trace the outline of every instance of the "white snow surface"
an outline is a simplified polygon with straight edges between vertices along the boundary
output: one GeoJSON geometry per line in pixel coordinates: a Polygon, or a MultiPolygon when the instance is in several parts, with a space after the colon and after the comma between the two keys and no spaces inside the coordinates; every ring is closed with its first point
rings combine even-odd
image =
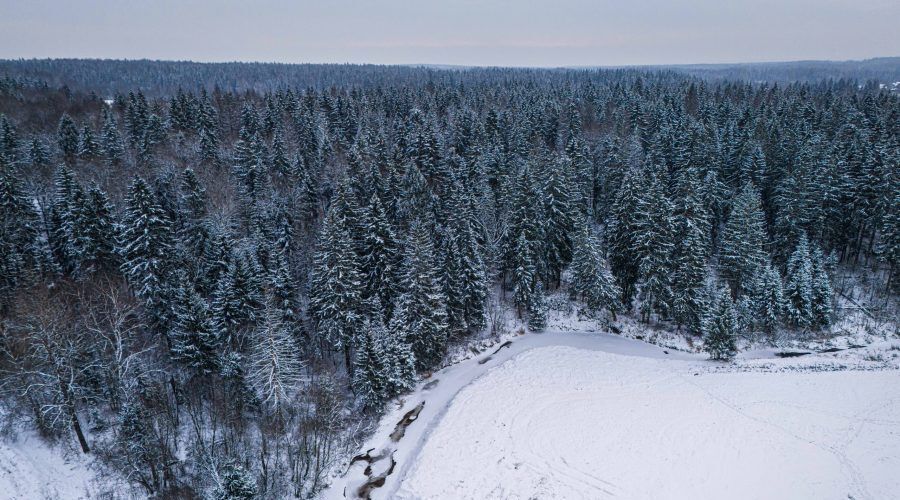
{"type": "MultiPolygon", "coordinates": [[[[373,462],[369,472],[374,478],[388,469],[391,455],[396,463],[382,487],[371,490],[371,498],[429,499],[630,498],[752,498],[879,499],[900,498],[900,381],[900,370],[816,371],[812,358],[774,359],[766,353],[766,366],[777,365],[778,371],[729,370],[702,357],[605,334],[556,332],[513,337],[510,345],[494,354],[492,349],[434,374],[383,418],[376,432],[361,451],[387,457],[373,462]],[[388,437],[403,415],[424,400],[425,406],[398,442],[388,437]]],[[[357,462],[323,494],[323,499],[354,498],[365,479],[366,462],[357,462]]]]}
{"type": "Polygon", "coordinates": [[[73,500],[91,497],[91,485],[94,475],[83,458],[72,453],[65,454],[57,447],[52,447],[29,431],[21,429],[15,441],[0,438],[0,499],[9,500],[29,500],[42,499],[73,500]]]}

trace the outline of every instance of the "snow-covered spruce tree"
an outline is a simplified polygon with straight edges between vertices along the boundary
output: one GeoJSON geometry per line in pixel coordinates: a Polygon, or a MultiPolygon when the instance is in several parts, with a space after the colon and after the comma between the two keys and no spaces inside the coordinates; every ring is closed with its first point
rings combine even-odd
{"type": "Polygon", "coordinates": [[[38,245],[38,217],[13,169],[7,162],[6,158],[0,152],[0,314],[4,313],[18,288],[30,282],[36,275],[42,260],[38,245]]]}
{"type": "Polygon", "coordinates": [[[879,225],[879,241],[876,247],[879,259],[889,265],[889,271],[886,286],[888,290],[900,291],[900,173],[894,171],[885,181],[884,209],[879,225]]]}
{"type": "Polygon", "coordinates": [[[786,307],[781,276],[771,264],[766,264],[753,281],[750,300],[756,324],[761,326],[765,331],[771,334],[782,322],[786,307]]]}
{"type": "Polygon", "coordinates": [[[220,342],[211,319],[209,306],[206,302],[196,291],[189,289],[182,289],[179,297],[174,328],[170,335],[172,357],[199,373],[205,375],[214,373],[218,370],[220,351],[220,342]]]}
{"type": "Polygon", "coordinates": [[[637,238],[641,231],[641,214],[645,212],[643,194],[646,190],[645,173],[642,167],[634,166],[627,170],[613,201],[606,233],[606,241],[611,269],[622,292],[622,302],[625,309],[629,309],[639,277],[639,267],[643,256],[637,252],[638,244],[637,238]]]}
{"type": "Polygon", "coordinates": [[[718,296],[712,300],[712,306],[709,310],[704,322],[704,348],[712,360],[728,360],[734,357],[736,353],[736,333],[738,327],[730,291],[726,286],[719,289],[718,296]]]}
{"type": "Polygon", "coordinates": [[[788,260],[785,290],[789,318],[794,325],[800,327],[809,327],[814,324],[813,295],[813,265],[810,258],[809,245],[806,234],[802,233],[795,249],[788,260]]]}
{"type": "Polygon", "coordinates": [[[444,234],[444,286],[448,301],[448,314],[451,333],[460,334],[484,328],[486,323],[485,312],[485,302],[488,295],[488,285],[482,253],[475,230],[472,226],[471,206],[465,198],[462,189],[455,180],[450,189],[449,213],[444,234]]]}
{"type": "Polygon", "coordinates": [[[662,316],[667,316],[671,308],[672,297],[671,278],[673,269],[672,254],[674,243],[674,236],[672,214],[673,210],[672,205],[663,191],[663,187],[657,176],[651,174],[638,225],[638,233],[635,237],[636,253],[642,256],[638,268],[638,288],[640,292],[642,317],[645,322],[649,322],[652,313],[662,316]]]}
{"type": "Polygon", "coordinates": [[[109,165],[117,165],[121,164],[125,156],[125,149],[120,136],[115,118],[109,108],[104,108],[104,116],[100,139],[101,151],[105,162],[109,165]]]}
{"type": "Polygon", "coordinates": [[[527,310],[532,302],[535,285],[537,281],[535,267],[532,262],[531,248],[527,241],[524,233],[520,233],[516,241],[514,256],[515,254],[514,266],[512,269],[513,301],[516,306],[519,318],[521,318],[523,311],[527,310]]]}
{"type": "Polygon", "coordinates": [[[766,236],[765,221],[758,192],[753,185],[748,183],[742,189],[733,202],[729,217],[722,231],[719,252],[719,272],[731,287],[734,293],[739,294],[749,287],[754,276],[758,274],[767,261],[767,255],[765,250],[766,236]]]}
{"type": "Polygon", "coordinates": [[[397,395],[412,389],[417,378],[415,357],[408,341],[409,334],[406,330],[407,320],[399,314],[393,316],[384,337],[383,350],[388,361],[386,375],[386,391],[389,396],[397,395]]]}
{"type": "Polygon", "coordinates": [[[120,268],[137,296],[144,300],[152,323],[160,328],[171,313],[166,304],[169,293],[167,275],[171,270],[169,264],[172,258],[172,250],[170,222],[166,214],[160,207],[155,196],[145,181],[138,177],[132,182],[126,197],[126,209],[122,219],[119,249],[122,260],[120,268]]]}
{"type": "Polygon", "coordinates": [[[546,237],[542,244],[547,275],[545,279],[558,284],[562,270],[572,260],[572,247],[571,234],[573,230],[575,214],[577,210],[579,194],[576,186],[572,185],[572,178],[568,171],[571,167],[571,163],[563,157],[550,162],[544,167],[543,184],[541,192],[544,205],[544,223],[546,237]]]}
{"type": "Polygon", "coordinates": [[[351,353],[355,343],[355,337],[361,328],[364,317],[363,295],[365,291],[365,277],[361,270],[361,265],[346,220],[342,215],[336,204],[332,204],[321,230],[312,270],[309,297],[310,311],[320,338],[328,348],[343,351],[348,373],[352,372],[352,362],[351,353]]]}
{"type": "Polygon", "coordinates": [[[248,471],[236,461],[230,461],[224,465],[222,470],[219,474],[219,483],[213,492],[212,496],[213,500],[252,500],[257,498],[257,486],[256,481],[252,474],[248,471]]]}
{"type": "Polygon", "coordinates": [[[301,383],[303,364],[298,352],[298,347],[289,325],[282,320],[283,312],[275,303],[276,298],[273,296],[268,299],[262,322],[251,335],[252,346],[247,375],[247,379],[256,392],[258,399],[270,410],[277,411],[287,404],[301,383]]]}
{"type": "Polygon", "coordinates": [[[72,165],[77,158],[79,147],[79,133],[77,127],[72,119],[68,114],[64,114],[60,120],[57,133],[57,144],[62,155],[67,164],[72,165]]]}
{"type": "Polygon", "coordinates": [[[392,225],[389,221],[380,198],[377,194],[373,194],[370,199],[362,214],[362,247],[361,264],[365,274],[365,290],[363,300],[377,299],[383,308],[387,321],[391,316],[396,300],[401,291],[402,279],[401,271],[402,257],[399,243],[392,225]]]}
{"type": "Polygon", "coordinates": [[[428,370],[439,364],[445,354],[449,333],[446,308],[446,300],[438,274],[439,269],[435,256],[433,238],[427,222],[414,221],[406,242],[404,293],[399,302],[397,314],[402,314],[407,322],[406,330],[419,370],[428,370]]]}
{"type": "Polygon", "coordinates": [[[608,310],[614,319],[617,311],[621,292],[615,282],[602,251],[600,241],[591,231],[583,216],[578,224],[580,228],[574,242],[574,253],[571,266],[572,276],[572,282],[569,287],[571,298],[581,298],[588,312],[608,310]]]}
{"type": "Polygon", "coordinates": [[[243,339],[244,329],[255,321],[263,306],[262,284],[259,279],[261,272],[252,264],[250,255],[235,255],[231,260],[228,270],[222,275],[213,294],[212,309],[214,326],[217,336],[224,344],[233,346],[240,345],[243,339]]]}
{"type": "Polygon", "coordinates": [[[827,269],[827,262],[820,248],[817,245],[813,250],[811,255],[812,273],[812,304],[813,324],[818,328],[826,328],[831,325],[833,309],[832,307],[833,291],[827,269]]]}
{"type": "Polygon", "coordinates": [[[80,133],[78,151],[78,157],[84,161],[92,161],[100,157],[102,152],[100,143],[97,140],[93,130],[88,125],[84,125],[80,133]]]}
{"type": "Polygon", "coordinates": [[[710,245],[710,229],[709,214],[698,193],[699,180],[695,169],[687,168],[681,175],[678,185],[678,194],[675,204],[675,216],[673,221],[674,241],[671,282],[672,298],[672,315],[679,326],[686,325],[691,332],[699,333],[701,317],[707,306],[706,302],[705,283],[708,272],[707,261],[710,245]]]}
{"type": "Polygon", "coordinates": [[[359,400],[365,408],[378,411],[384,402],[387,394],[387,376],[388,366],[383,348],[384,326],[378,321],[366,321],[358,335],[357,333],[352,382],[353,390],[359,400]]]}
{"type": "Polygon", "coordinates": [[[542,281],[538,280],[535,284],[527,309],[528,313],[528,326],[531,331],[540,331],[545,328],[547,320],[547,306],[542,281]]]}
{"type": "Polygon", "coordinates": [[[105,192],[95,185],[89,189],[79,214],[81,219],[80,230],[76,240],[79,256],[76,268],[82,273],[88,272],[92,270],[110,270],[118,267],[119,259],[115,251],[115,245],[118,237],[116,223],[113,217],[113,208],[105,192]]]}

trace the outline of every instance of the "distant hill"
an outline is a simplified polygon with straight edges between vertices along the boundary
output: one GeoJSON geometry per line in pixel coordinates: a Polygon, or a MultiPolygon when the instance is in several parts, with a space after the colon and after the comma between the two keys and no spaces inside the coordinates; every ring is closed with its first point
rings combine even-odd
{"type": "Polygon", "coordinates": [[[890,84],[900,81],[900,57],[882,57],[856,61],[809,61],[721,64],[698,64],[648,67],[646,68],[663,68],[686,73],[703,78],[752,81],[783,82],[808,82],[826,79],[845,79],[863,82],[873,80],[883,84],[890,84]]]}

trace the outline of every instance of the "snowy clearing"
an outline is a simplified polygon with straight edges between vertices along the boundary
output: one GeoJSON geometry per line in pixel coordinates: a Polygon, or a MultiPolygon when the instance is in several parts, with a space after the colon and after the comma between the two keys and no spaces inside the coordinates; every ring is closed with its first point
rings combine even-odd
{"type": "Polygon", "coordinates": [[[322,497],[327,498],[358,498],[361,491],[373,498],[605,498],[849,498],[895,498],[900,490],[900,479],[892,472],[900,468],[900,371],[817,371],[808,367],[818,361],[828,370],[828,356],[775,360],[766,352],[765,366],[778,366],[778,373],[727,370],[700,357],[610,335],[556,332],[515,337],[506,348],[497,347],[436,373],[383,418],[379,428],[360,453],[370,452],[350,466],[322,497]],[[424,401],[423,406],[397,440],[390,438],[400,420],[424,401]]]}
{"type": "Polygon", "coordinates": [[[89,470],[80,456],[64,457],[59,449],[52,447],[29,431],[21,430],[16,441],[0,440],[0,498],[7,500],[24,500],[45,499],[70,500],[89,498],[94,474],[89,470]]]}

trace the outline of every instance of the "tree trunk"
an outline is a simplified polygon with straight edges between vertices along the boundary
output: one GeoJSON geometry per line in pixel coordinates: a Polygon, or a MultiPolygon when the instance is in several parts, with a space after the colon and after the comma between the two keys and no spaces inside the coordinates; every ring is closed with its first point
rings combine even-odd
{"type": "Polygon", "coordinates": [[[67,404],[72,422],[73,430],[74,430],[82,450],[86,454],[90,453],[90,449],[84,434],[74,406],[74,404],[67,404]]]}

